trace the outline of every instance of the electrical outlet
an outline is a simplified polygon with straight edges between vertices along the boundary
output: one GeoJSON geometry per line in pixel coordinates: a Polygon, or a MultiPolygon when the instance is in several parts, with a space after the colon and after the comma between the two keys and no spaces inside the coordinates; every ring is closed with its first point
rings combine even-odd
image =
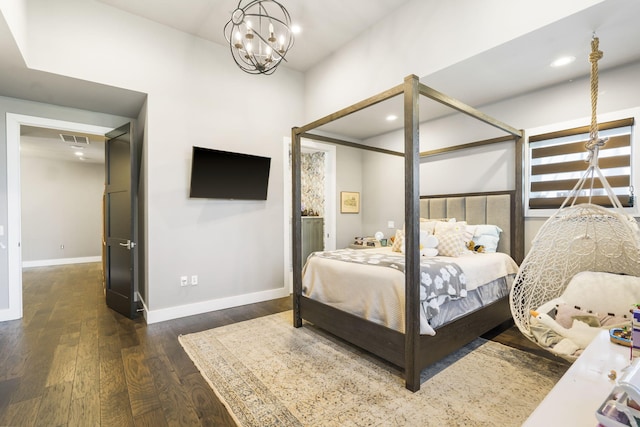
{"type": "Polygon", "coordinates": [[[395,228],[395,224],[394,221],[388,221],[388,228],[395,228]]]}
{"type": "Polygon", "coordinates": [[[198,285],[198,276],[196,275],[192,275],[191,278],[191,285],[196,286],[194,285],[198,285]]]}
{"type": "Polygon", "coordinates": [[[181,276],[180,279],[180,286],[183,287],[188,285],[188,277],[186,276],[181,276]]]}

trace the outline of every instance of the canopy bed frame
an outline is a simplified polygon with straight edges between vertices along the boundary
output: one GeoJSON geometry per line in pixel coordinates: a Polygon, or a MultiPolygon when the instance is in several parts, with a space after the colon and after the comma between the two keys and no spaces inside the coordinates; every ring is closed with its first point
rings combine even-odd
{"type": "MultiPolygon", "coordinates": [[[[420,335],[419,316],[419,286],[420,264],[419,241],[420,202],[419,191],[419,170],[421,157],[431,156],[462,149],[513,140],[516,144],[515,155],[515,167],[516,171],[515,190],[499,193],[508,195],[511,211],[509,247],[512,258],[519,264],[524,256],[523,182],[522,178],[523,132],[490,117],[481,112],[420,83],[416,75],[408,75],[402,84],[304,126],[292,128],[292,164],[293,294],[294,327],[301,327],[304,319],[325,330],[394,364],[404,370],[406,388],[416,392],[420,387],[420,372],[426,367],[493,328],[511,319],[508,297],[438,328],[435,336],[420,335]],[[400,156],[404,156],[405,198],[405,324],[404,333],[382,326],[304,296],[302,292],[302,271],[303,267],[301,229],[301,141],[302,137],[400,156]],[[404,153],[387,150],[314,134],[309,132],[326,124],[401,94],[404,99],[404,153]],[[419,132],[419,96],[424,96],[506,132],[509,136],[420,153],[419,132]]],[[[465,195],[455,195],[459,198],[465,195]]]]}

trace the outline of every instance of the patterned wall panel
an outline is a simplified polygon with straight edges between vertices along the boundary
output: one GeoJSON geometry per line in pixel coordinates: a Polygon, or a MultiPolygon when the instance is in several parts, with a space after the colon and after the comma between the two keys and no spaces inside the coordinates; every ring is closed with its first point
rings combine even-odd
{"type": "Polygon", "coordinates": [[[325,152],[314,152],[312,153],[302,153],[301,160],[302,167],[301,169],[302,191],[301,198],[303,215],[311,215],[324,216],[324,191],[325,169],[325,152]]]}

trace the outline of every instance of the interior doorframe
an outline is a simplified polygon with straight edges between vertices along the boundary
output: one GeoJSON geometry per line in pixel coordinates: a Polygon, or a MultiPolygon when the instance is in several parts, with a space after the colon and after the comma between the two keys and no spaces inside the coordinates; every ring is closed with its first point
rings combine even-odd
{"type": "MultiPolygon", "coordinates": [[[[324,250],[336,250],[337,211],[336,166],[337,162],[336,153],[336,146],[302,138],[301,147],[303,151],[318,151],[325,152],[325,189],[324,193],[325,199],[324,226],[324,250]]],[[[283,147],[284,189],[284,224],[285,230],[284,259],[285,287],[291,294],[293,290],[292,263],[292,220],[291,216],[292,212],[291,202],[292,198],[291,163],[291,140],[288,136],[284,141],[283,147]]]]}
{"type": "Polygon", "coordinates": [[[21,191],[20,168],[20,129],[23,125],[58,129],[64,131],[99,134],[104,135],[114,128],[95,125],[10,113],[6,113],[7,167],[8,207],[7,241],[8,247],[9,306],[7,310],[0,310],[0,321],[19,319],[23,317],[22,290],[22,260],[21,237],[21,191]]]}

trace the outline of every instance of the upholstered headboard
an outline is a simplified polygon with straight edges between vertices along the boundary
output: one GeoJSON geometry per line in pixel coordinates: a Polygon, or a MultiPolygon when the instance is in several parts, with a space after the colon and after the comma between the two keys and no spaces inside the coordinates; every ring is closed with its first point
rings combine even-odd
{"type": "Polygon", "coordinates": [[[496,225],[502,229],[497,250],[513,256],[512,252],[515,246],[515,235],[513,231],[514,221],[513,216],[515,209],[514,191],[500,192],[427,196],[421,196],[420,203],[420,217],[432,219],[455,218],[459,221],[465,220],[469,224],[491,224],[496,225]]]}

